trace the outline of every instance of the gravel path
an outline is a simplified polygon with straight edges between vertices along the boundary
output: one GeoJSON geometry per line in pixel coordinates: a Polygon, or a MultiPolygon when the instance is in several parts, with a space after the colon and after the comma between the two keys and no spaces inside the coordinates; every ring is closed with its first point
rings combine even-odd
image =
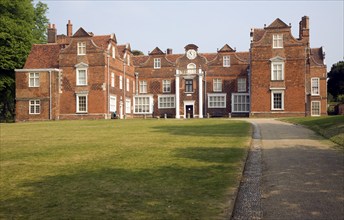
{"type": "Polygon", "coordinates": [[[343,152],[331,148],[332,143],[321,138],[311,131],[301,126],[294,125],[270,119],[247,119],[253,124],[256,129],[256,133],[260,134],[260,143],[258,138],[253,138],[253,144],[246,164],[243,181],[239,191],[232,219],[298,219],[302,220],[311,219],[336,219],[340,220],[344,219],[344,156],[343,152]],[[259,143],[259,148],[255,147],[255,143],[259,143]],[[253,168],[260,165],[261,169],[253,168]],[[257,154],[257,149],[261,152],[257,154]]]}

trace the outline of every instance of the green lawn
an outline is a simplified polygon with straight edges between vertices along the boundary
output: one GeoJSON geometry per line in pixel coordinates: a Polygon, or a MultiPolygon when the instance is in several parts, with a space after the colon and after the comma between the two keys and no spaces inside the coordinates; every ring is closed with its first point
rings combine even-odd
{"type": "Polygon", "coordinates": [[[117,120],[36,122],[32,123],[1,124],[1,164],[0,195],[0,219],[145,219],[222,219],[226,213],[233,188],[236,187],[240,178],[250,139],[250,124],[240,121],[217,119],[193,120],[117,120]]]}
{"type": "Polygon", "coordinates": [[[340,145],[344,148],[344,116],[329,116],[325,117],[310,117],[294,118],[290,118],[282,119],[285,121],[297,124],[300,124],[305,126],[315,131],[323,136],[340,145]]]}

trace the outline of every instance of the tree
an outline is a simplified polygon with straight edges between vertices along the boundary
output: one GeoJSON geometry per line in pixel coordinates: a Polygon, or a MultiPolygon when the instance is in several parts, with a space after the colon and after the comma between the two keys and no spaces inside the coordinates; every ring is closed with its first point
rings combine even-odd
{"type": "Polygon", "coordinates": [[[1,0],[0,3],[0,81],[0,122],[14,120],[15,98],[15,78],[14,69],[22,68],[24,65],[33,43],[42,43],[46,42],[46,29],[48,21],[45,15],[48,9],[47,5],[39,2],[34,6],[31,0],[1,0]]]}
{"type": "Polygon", "coordinates": [[[144,55],[144,53],[142,51],[138,50],[132,50],[132,54],[135,56],[144,55]]]}
{"type": "Polygon", "coordinates": [[[344,61],[339,61],[339,62],[335,64],[331,67],[331,71],[328,74],[328,80],[327,84],[328,88],[328,93],[332,95],[335,101],[338,101],[338,97],[341,95],[344,95],[344,61]]]}

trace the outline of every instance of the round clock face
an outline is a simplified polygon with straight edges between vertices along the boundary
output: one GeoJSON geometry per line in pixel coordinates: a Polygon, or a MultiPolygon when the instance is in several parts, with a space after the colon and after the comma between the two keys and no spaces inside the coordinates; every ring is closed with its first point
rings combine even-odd
{"type": "Polygon", "coordinates": [[[195,50],[191,49],[189,50],[188,50],[186,54],[188,59],[194,59],[195,58],[197,54],[195,50]]]}

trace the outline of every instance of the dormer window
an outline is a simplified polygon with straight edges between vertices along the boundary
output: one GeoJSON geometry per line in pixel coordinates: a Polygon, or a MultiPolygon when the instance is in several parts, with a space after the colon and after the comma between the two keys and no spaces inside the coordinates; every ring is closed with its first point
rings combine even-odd
{"type": "Polygon", "coordinates": [[[154,58],[154,69],[160,69],[161,67],[161,58],[154,58]]]}
{"type": "Polygon", "coordinates": [[[273,48],[283,48],[283,35],[281,34],[274,34],[273,37],[273,48]]]}
{"type": "Polygon", "coordinates": [[[230,67],[230,56],[223,56],[223,67],[230,67]]]}
{"type": "Polygon", "coordinates": [[[86,55],[86,43],[84,42],[78,42],[77,45],[77,54],[80,55],[86,55]]]}

